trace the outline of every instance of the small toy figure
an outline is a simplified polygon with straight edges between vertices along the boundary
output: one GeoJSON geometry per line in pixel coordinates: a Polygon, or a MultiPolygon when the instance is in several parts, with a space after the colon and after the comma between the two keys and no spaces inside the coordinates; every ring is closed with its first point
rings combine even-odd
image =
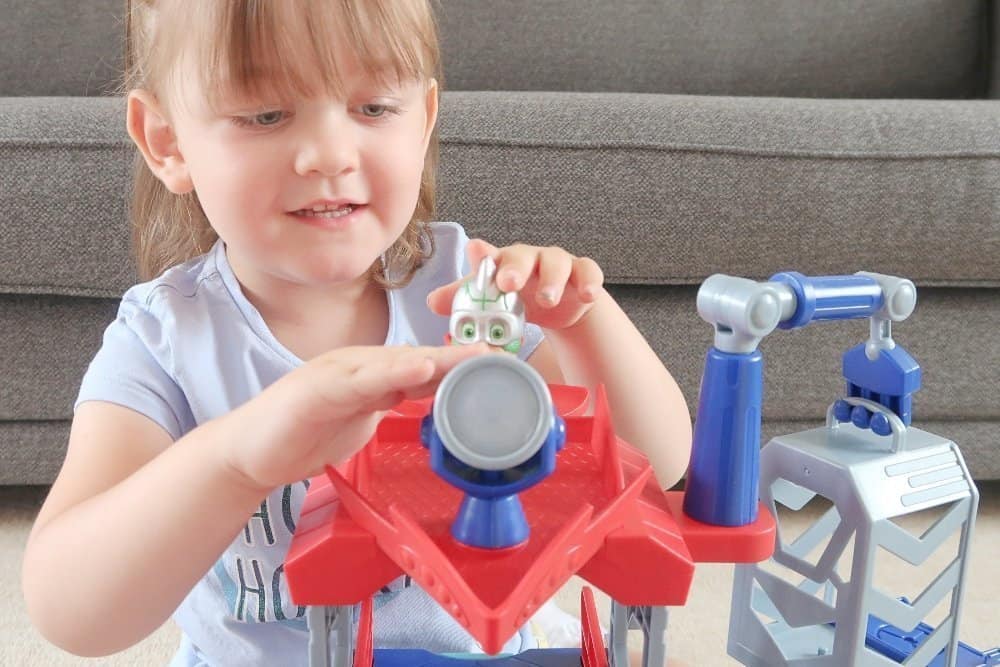
{"type": "Polygon", "coordinates": [[[487,255],[480,263],[476,276],[455,293],[449,324],[449,333],[446,337],[446,343],[467,345],[482,341],[511,353],[517,353],[522,345],[525,323],[525,307],[517,292],[503,292],[496,286],[495,277],[497,268],[493,259],[487,255]]]}

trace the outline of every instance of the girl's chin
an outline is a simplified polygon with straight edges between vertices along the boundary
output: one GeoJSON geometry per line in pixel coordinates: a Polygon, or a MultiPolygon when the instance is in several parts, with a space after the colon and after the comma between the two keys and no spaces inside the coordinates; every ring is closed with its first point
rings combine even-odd
{"type": "Polygon", "coordinates": [[[308,267],[298,266],[295,272],[302,281],[319,287],[325,285],[350,284],[368,279],[370,268],[375,259],[367,263],[358,261],[355,257],[351,259],[326,265],[314,265],[308,267]]]}

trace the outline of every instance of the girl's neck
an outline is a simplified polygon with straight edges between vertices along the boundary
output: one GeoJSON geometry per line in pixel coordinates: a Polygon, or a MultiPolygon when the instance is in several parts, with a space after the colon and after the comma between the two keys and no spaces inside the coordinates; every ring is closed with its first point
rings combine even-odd
{"type": "Polygon", "coordinates": [[[237,275],[245,297],[259,312],[273,335],[289,350],[304,361],[335,348],[356,345],[381,345],[385,343],[389,322],[388,300],[384,290],[365,275],[350,283],[322,289],[271,281],[247,282],[237,275]]]}

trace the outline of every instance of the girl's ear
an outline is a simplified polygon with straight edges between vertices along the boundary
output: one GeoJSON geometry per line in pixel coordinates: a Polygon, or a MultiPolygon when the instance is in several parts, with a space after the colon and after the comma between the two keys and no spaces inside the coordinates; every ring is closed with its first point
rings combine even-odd
{"type": "Polygon", "coordinates": [[[426,152],[434,128],[436,123],[438,111],[438,85],[436,79],[432,78],[428,82],[425,102],[426,106],[426,124],[424,141],[425,151],[426,152]]]}
{"type": "Polygon", "coordinates": [[[166,116],[163,112],[155,96],[148,90],[133,90],[128,93],[127,104],[127,131],[153,173],[173,194],[185,194],[193,190],[193,185],[188,168],[178,146],[176,135],[166,116]]]}

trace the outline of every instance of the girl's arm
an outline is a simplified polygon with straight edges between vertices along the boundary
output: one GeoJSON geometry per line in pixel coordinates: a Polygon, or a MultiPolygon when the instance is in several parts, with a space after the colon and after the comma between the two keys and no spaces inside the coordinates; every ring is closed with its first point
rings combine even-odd
{"type": "Polygon", "coordinates": [[[357,347],[336,349],[299,367],[232,412],[202,425],[171,444],[171,437],[147,417],[112,403],[92,401],[80,405],[73,420],[67,457],[29,537],[22,572],[24,594],[31,619],[48,640],[70,652],[88,656],[104,655],[130,647],[158,628],[229,545],[271,489],[321,473],[324,465],[341,463],[368,442],[384,412],[403,399],[430,395],[446,372],[466,358],[486,352],[485,345],[438,347],[357,347]]]}
{"type": "MultiPolygon", "coordinates": [[[[690,458],[692,429],[687,403],[676,382],[632,322],[608,293],[601,290],[591,309],[572,326],[561,329],[546,329],[547,341],[551,341],[551,351],[567,384],[585,386],[593,389],[602,382],[605,386],[616,433],[645,453],[651,464],[661,488],[665,490],[673,486],[685,472],[690,458]]],[[[535,355],[546,354],[544,341],[528,361],[533,363],[535,355]]]]}
{"type": "Polygon", "coordinates": [[[25,599],[32,621],[49,641],[74,654],[96,657],[123,650],[149,635],[163,623],[234,538],[267,493],[248,484],[225,463],[218,443],[240,440],[244,426],[235,413],[207,423],[172,444],[170,436],[151,420],[129,409],[111,403],[87,402],[80,406],[73,421],[66,461],[39,515],[28,540],[22,572],[25,599]]]}

